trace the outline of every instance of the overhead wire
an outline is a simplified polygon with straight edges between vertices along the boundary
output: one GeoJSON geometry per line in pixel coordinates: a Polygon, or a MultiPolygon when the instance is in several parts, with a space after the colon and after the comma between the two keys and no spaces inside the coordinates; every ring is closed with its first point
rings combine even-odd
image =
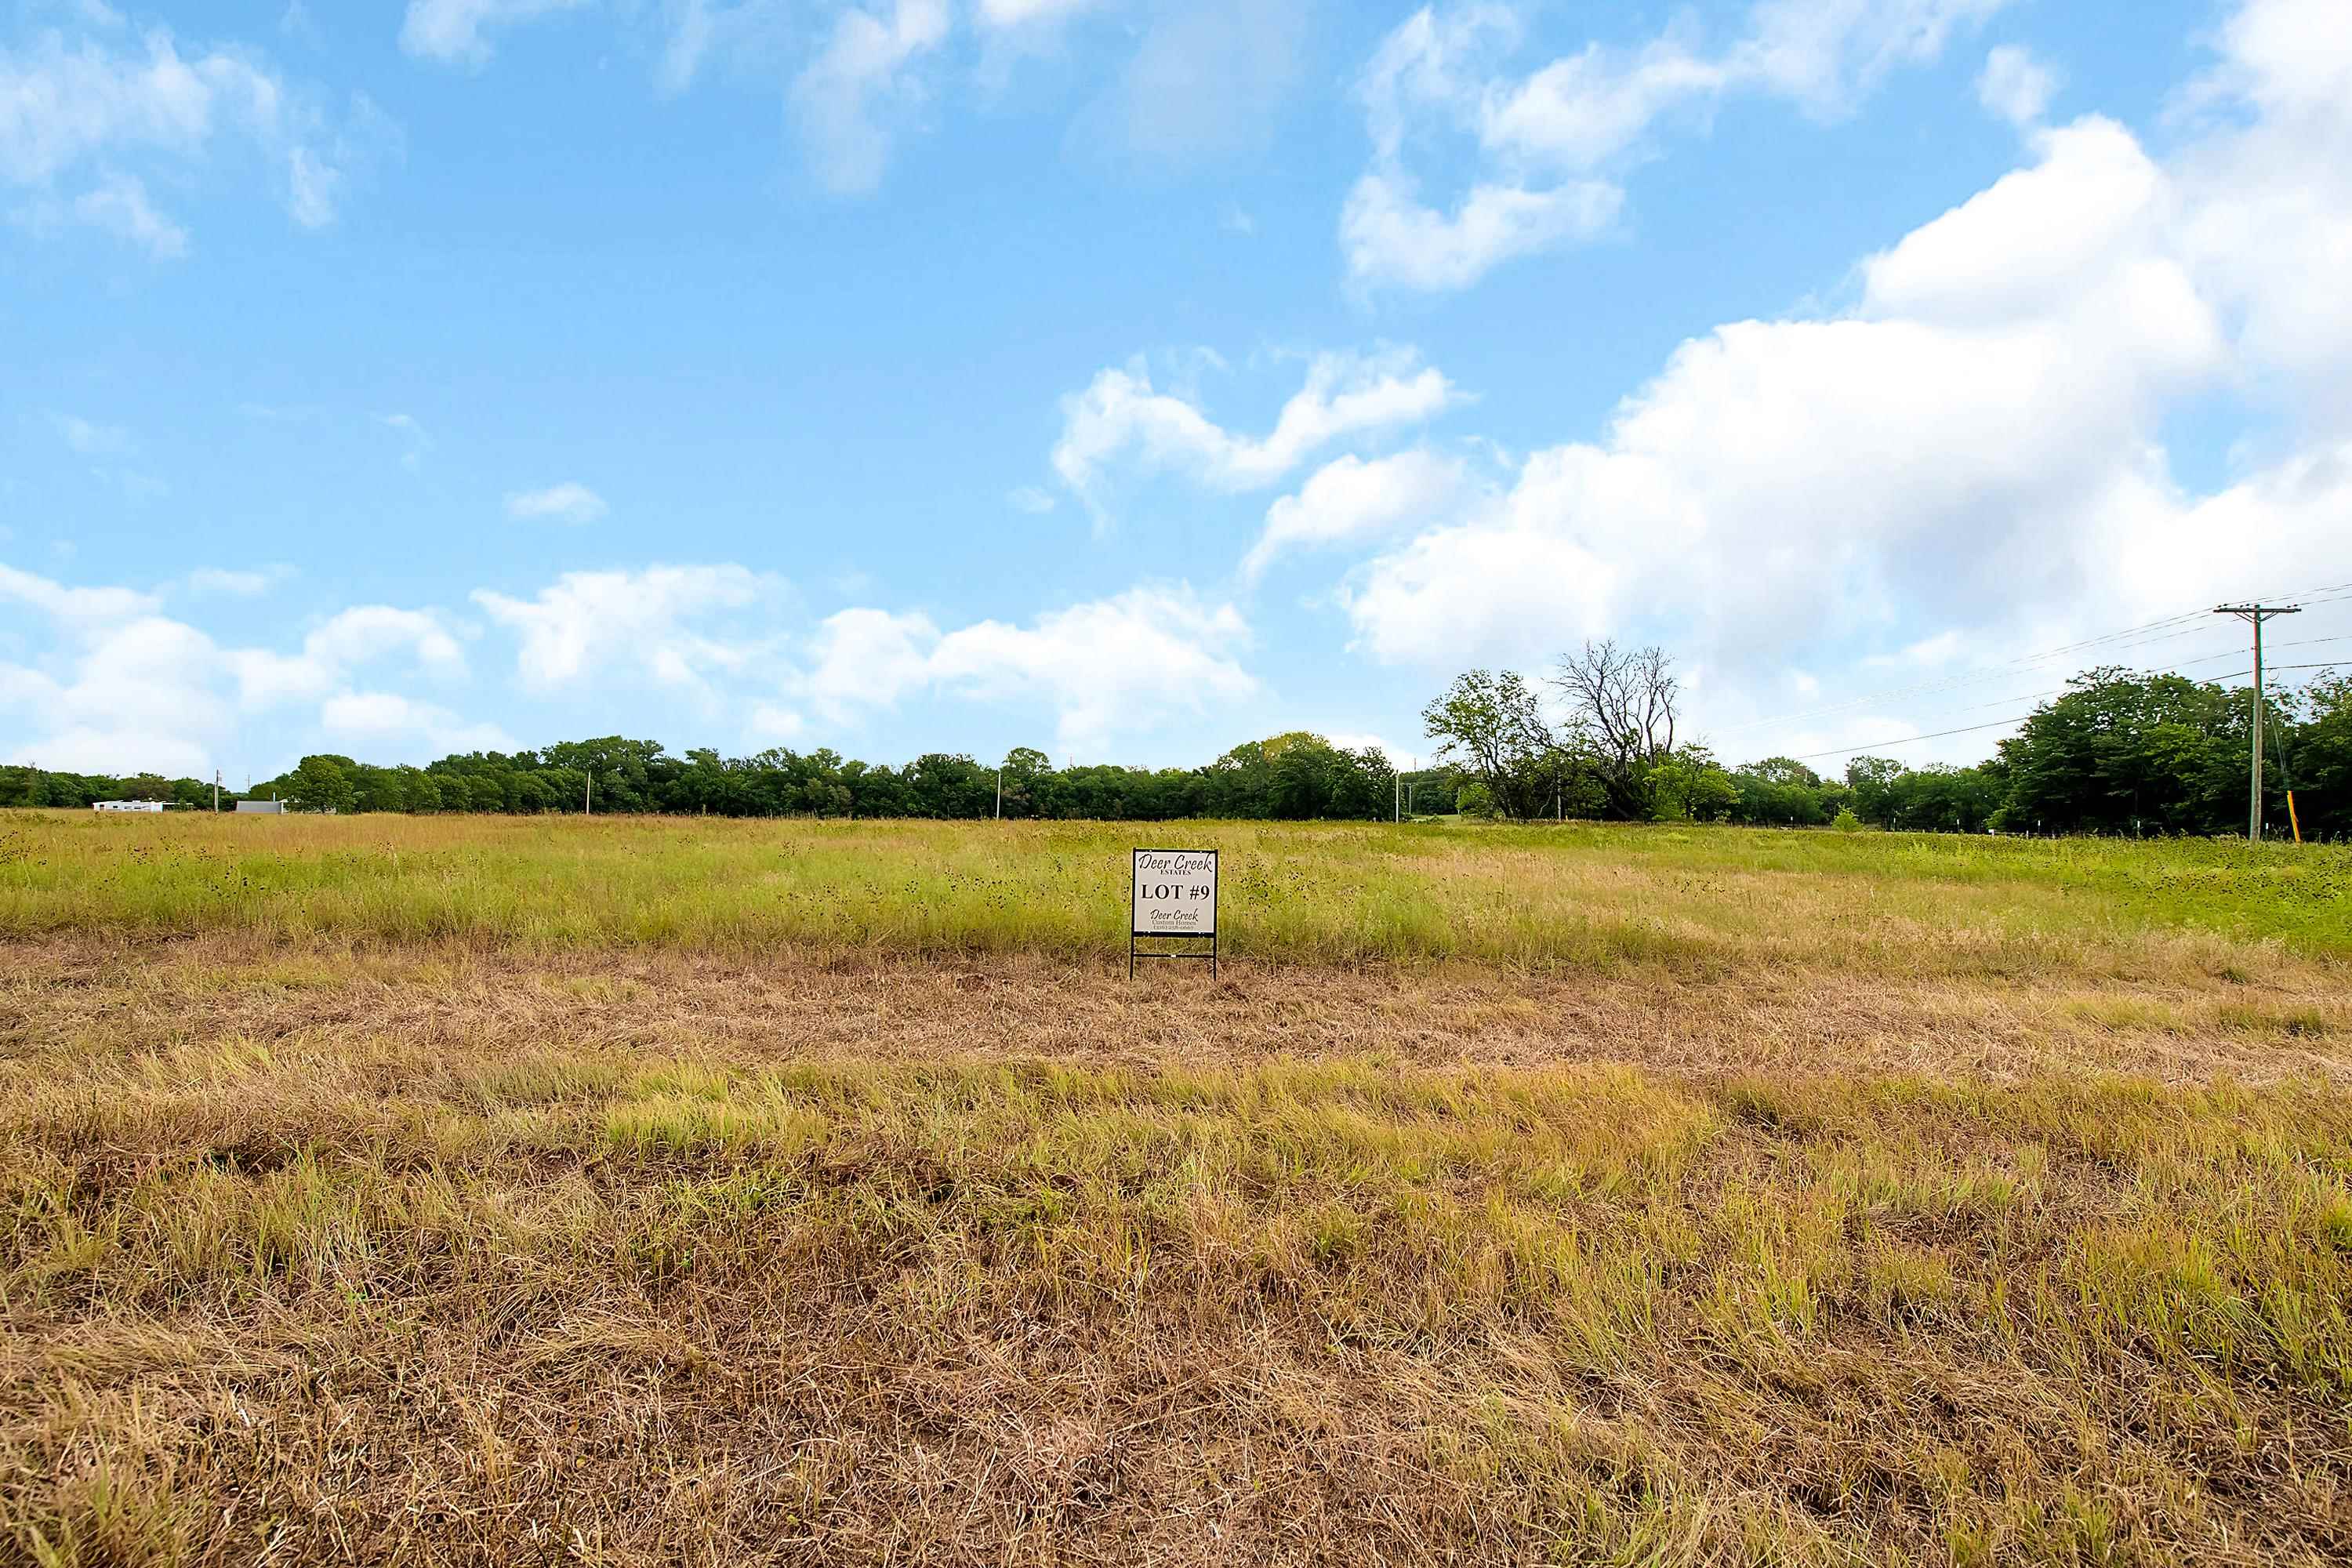
{"type": "MultiPolygon", "coordinates": [[[[1858,697],[1795,712],[1748,721],[1718,729],[1716,733],[1737,733],[1769,724],[1793,723],[1823,718],[1900,698],[1932,695],[1995,679],[2001,675],[2094,648],[2115,654],[2194,635],[2212,627],[2209,618],[2215,611],[2209,607],[2179,612],[2150,622],[2024,655],[1958,676],[1870,692],[1858,697]]],[[[2297,600],[2306,605],[2333,603],[2352,598],[2352,581],[2276,597],[2297,600]]],[[[2240,652],[2233,647],[2165,668],[2229,658],[2240,652]]],[[[2347,640],[2352,638],[2323,637],[2273,645],[2284,647],[2347,640]]]]}

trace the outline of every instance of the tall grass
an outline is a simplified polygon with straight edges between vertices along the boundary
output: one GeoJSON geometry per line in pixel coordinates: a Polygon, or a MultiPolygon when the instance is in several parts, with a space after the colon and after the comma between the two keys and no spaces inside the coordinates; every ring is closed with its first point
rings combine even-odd
{"type": "Polygon", "coordinates": [[[1074,956],[1116,953],[1123,947],[1129,847],[1171,834],[1223,851],[1223,929],[1235,955],[1300,963],[1457,958],[1537,968],[1667,963],[1685,968],[1777,963],[1907,973],[2032,973],[2144,962],[2147,938],[2187,931],[2236,942],[2278,942],[2315,956],[2352,954],[2352,850],[2187,843],[2058,842],[1579,825],[1529,828],[1246,824],[1127,825],[755,822],[658,819],[98,817],[97,814],[0,814],[0,934],[96,929],[163,933],[240,929],[277,936],[462,940],[518,945],[641,944],[752,949],[788,943],[917,952],[1020,951],[1074,956]]]}
{"type": "Polygon", "coordinates": [[[0,822],[0,1561],[81,1568],[266,1562],[887,1563],[2313,1563],[2352,1561],[2352,1136],[2343,852],[1579,826],[1518,829],[1187,825],[1183,837],[1223,849],[1228,950],[1261,960],[1218,986],[1085,973],[1123,946],[1128,849],[1164,826],[390,818],[120,821],[22,813],[0,822]]]}
{"type": "Polygon", "coordinates": [[[290,1060],[189,1047],[164,1070],[133,1043],[50,1060],[0,1104],[0,1306],[35,1345],[41,1374],[0,1400],[0,1522],[37,1561],[222,1562],[275,1538],[287,1560],[519,1559],[577,1533],[588,1561],[1280,1560],[2082,1563],[2325,1562],[2352,1544],[2340,1489],[2352,1471],[2352,1102],[2336,1088],[2175,1091],[2053,1079],[2000,1090],[1909,1079],[1673,1082],[1622,1068],[1409,1068],[1350,1059],[1220,1068],[1053,1061],[814,1062],[501,1044],[470,1061],[362,1035],[290,1060]]]}

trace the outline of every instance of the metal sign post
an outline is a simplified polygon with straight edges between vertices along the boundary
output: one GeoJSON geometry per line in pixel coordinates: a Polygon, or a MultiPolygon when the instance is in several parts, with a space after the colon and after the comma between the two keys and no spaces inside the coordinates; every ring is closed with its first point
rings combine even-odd
{"type": "Polygon", "coordinates": [[[1218,852],[1214,850],[1139,849],[1132,850],[1129,975],[1132,979],[1138,959],[1205,959],[1211,963],[1213,980],[1218,974],[1218,852]],[[1207,942],[1207,951],[1143,952],[1137,947],[1139,938],[1207,942]]]}

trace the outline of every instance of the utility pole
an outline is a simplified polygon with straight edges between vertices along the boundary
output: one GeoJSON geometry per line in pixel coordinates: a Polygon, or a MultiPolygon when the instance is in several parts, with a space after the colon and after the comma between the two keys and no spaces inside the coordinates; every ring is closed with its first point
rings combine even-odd
{"type": "Polygon", "coordinates": [[[217,815],[220,807],[220,799],[221,779],[220,771],[216,769],[213,795],[212,810],[217,815]]]}
{"type": "Polygon", "coordinates": [[[996,786],[995,820],[1002,821],[1003,786],[1003,765],[1001,763],[996,772],[996,786]]]}
{"type": "Polygon", "coordinates": [[[593,771],[586,773],[583,788],[583,816],[593,815],[593,771]]]}
{"type": "Polygon", "coordinates": [[[2263,647],[2263,626],[2267,618],[2300,613],[2301,606],[2253,604],[2217,605],[2213,614],[2234,616],[2252,624],[2253,630],[2253,675],[2251,742],[2249,843],[2259,843],[2263,836],[2262,809],[2263,768],[2263,723],[2264,702],[2264,678],[2263,647]]]}

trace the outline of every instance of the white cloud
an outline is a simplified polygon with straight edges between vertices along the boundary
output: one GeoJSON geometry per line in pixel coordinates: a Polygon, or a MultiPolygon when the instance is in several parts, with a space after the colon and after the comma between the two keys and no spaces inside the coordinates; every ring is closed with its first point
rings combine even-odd
{"type": "Polygon", "coordinates": [[[525,521],[546,520],[575,524],[585,524],[604,517],[609,508],[595,491],[578,482],[568,481],[538,490],[510,493],[504,502],[509,517],[525,521]]]}
{"type": "Polygon", "coordinates": [[[1191,713],[1255,696],[1259,685],[1237,662],[1251,639],[1246,624],[1234,605],[1205,604],[1187,584],[1139,586],[1121,595],[1047,612],[1024,627],[990,619],[942,634],[928,616],[863,608],[842,612],[824,622],[811,644],[812,664],[797,688],[819,711],[840,722],[862,710],[887,708],[919,691],[950,690],[985,700],[1037,700],[1057,712],[1057,750],[1085,750],[1101,746],[1114,734],[1159,729],[1173,710],[1191,713]]]}
{"type": "Polygon", "coordinates": [[[1149,731],[1162,725],[1172,710],[1199,714],[1213,705],[1241,701],[1256,694],[1257,683],[1236,660],[1250,640],[1246,625],[1234,606],[1205,605],[1188,586],[1134,588],[1122,595],[1048,613],[1025,628],[989,620],[950,633],[931,651],[933,679],[988,699],[1034,694],[1052,703],[1058,715],[1057,747],[1066,751],[1097,749],[1119,731],[1149,731]]]}
{"type": "Polygon", "coordinates": [[[877,186],[888,159],[893,122],[919,106],[928,91],[914,66],[946,40],[950,16],[944,0],[892,0],[887,16],[855,5],[840,14],[825,46],[793,81],[793,99],[796,119],[823,183],[839,194],[864,194],[877,186]]]}
{"type": "Polygon", "coordinates": [[[401,47],[410,55],[446,63],[483,64],[493,53],[488,33],[583,5],[584,0],[409,0],[400,36],[401,47]]]}
{"type": "Polygon", "coordinates": [[[1477,110],[1478,138],[1488,151],[1518,156],[1548,168],[1585,173],[1606,166],[1636,143],[1658,119],[1685,103],[1706,102],[1738,79],[1735,66],[1697,57],[1676,31],[1626,54],[1593,45],[1546,66],[1520,82],[1483,98],[1477,110]]]}
{"type": "Polygon", "coordinates": [[[1352,454],[1329,463],[1312,476],[1297,494],[1278,499],[1267,511],[1264,531],[1243,563],[1244,576],[1254,581],[1283,551],[1370,539],[1447,516],[1456,510],[1468,481],[1462,463],[1418,447],[1369,462],[1352,454]]]}
{"type": "Polygon", "coordinates": [[[663,685],[700,689],[709,673],[743,670],[762,654],[758,642],[712,637],[693,629],[694,624],[721,613],[776,603],[784,590],[782,583],[739,564],[651,567],[641,571],[569,572],[529,601],[482,589],[471,597],[493,620],[520,635],[518,670],[529,686],[543,689],[562,687],[612,666],[631,667],[663,685]]]}
{"type": "Polygon", "coordinates": [[[145,172],[166,169],[184,183],[219,163],[233,147],[250,151],[273,171],[290,216],[308,227],[331,220],[336,188],[396,134],[372,104],[356,99],[346,125],[339,129],[306,91],[276,74],[248,52],[229,46],[184,54],[168,29],[155,26],[132,37],[118,19],[86,16],[81,31],[46,27],[16,47],[0,47],[0,181],[26,189],[32,197],[16,217],[40,233],[79,223],[131,241],[159,258],[182,257],[190,247],[185,228],[152,204],[145,172]]]}
{"type": "Polygon", "coordinates": [[[802,685],[814,704],[827,717],[843,721],[861,707],[887,707],[933,679],[929,658],[940,637],[937,626],[921,613],[897,614],[862,606],[838,612],[823,622],[811,644],[813,664],[802,685]]]}
{"type": "Polygon", "coordinates": [[[295,654],[258,648],[224,649],[201,630],[156,613],[156,596],[121,587],[73,587],[0,565],[0,597],[28,606],[51,620],[56,635],[46,656],[35,664],[0,663],[0,712],[18,716],[8,729],[32,737],[13,749],[15,757],[75,772],[121,773],[152,770],[199,775],[209,771],[219,746],[236,736],[239,712],[254,713],[291,702],[336,698],[345,679],[360,668],[407,652],[420,673],[446,679],[463,674],[463,657],[452,635],[430,614],[373,605],[347,610],[314,629],[295,654]]]}
{"type": "Polygon", "coordinates": [[[1374,153],[1371,165],[1348,194],[1339,224],[1349,274],[1359,284],[1436,291],[1465,288],[1502,262],[1594,237],[1611,228],[1623,203],[1617,178],[1662,120],[1681,110],[1702,115],[1733,91],[1762,92],[1791,100],[1817,119],[1841,115],[1897,65],[1933,60],[1958,29],[1981,22],[2009,0],[1757,0],[1738,39],[1711,53],[1685,18],[1633,49],[1592,44],[1514,79],[1501,68],[1522,32],[1515,11],[1483,0],[1419,10],[1385,37],[1356,83],[1374,153]],[[1477,171],[1452,209],[1423,200],[1410,163],[1418,145],[1449,140],[1472,143],[1477,171]]]}
{"type": "Polygon", "coordinates": [[[2011,4],[2012,0],[1760,0],[1751,13],[1749,34],[1732,48],[1729,59],[1735,76],[1790,98],[1818,118],[1844,114],[1898,66],[1928,64],[1939,58],[1954,34],[1982,24],[2011,4]]]}
{"type": "Polygon", "coordinates": [[[1143,28],[1133,55],[1103,96],[1079,116],[1072,131],[1073,143],[1094,155],[1125,155],[1164,164],[1229,155],[1265,146],[1298,72],[1307,39],[1308,0],[1192,0],[1186,5],[1159,6],[1143,28]]]}
{"type": "Polygon", "coordinates": [[[797,740],[806,731],[806,721],[800,713],[776,703],[763,702],[755,705],[746,727],[746,739],[755,743],[788,744],[797,740]]]}
{"type": "Polygon", "coordinates": [[[15,601],[58,620],[82,626],[116,622],[144,615],[155,609],[161,602],[153,595],[120,587],[74,588],[0,563],[0,601],[15,601]]]}
{"type": "Polygon", "coordinates": [[[1056,499],[1048,491],[1034,486],[1021,486],[1009,492],[1007,501],[1016,510],[1033,515],[1043,515],[1055,510],[1056,499]]]}
{"type": "Polygon", "coordinates": [[[379,416],[379,421],[383,426],[398,433],[404,439],[403,466],[412,470],[419,468],[425,455],[433,449],[436,442],[420,422],[410,415],[403,412],[379,416]]]}
{"type": "Polygon", "coordinates": [[[250,597],[268,592],[275,584],[292,574],[292,568],[280,565],[259,570],[241,570],[205,567],[193,570],[184,581],[191,591],[200,594],[250,597]]]}
{"type": "Polygon", "coordinates": [[[1706,701],[1718,714],[1785,694],[1790,664],[1864,654],[1891,635],[1906,658],[1940,657],[1953,647],[2011,651],[2176,611],[2220,594],[2279,590],[2282,561],[2305,583],[2352,576],[2352,430],[2342,415],[2352,310],[2312,286],[2330,254],[2352,258],[2352,189],[2340,161],[2310,154],[2351,138],[2352,53],[2303,28],[2326,0],[2258,0],[2226,29],[2211,125],[2161,163],[2120,125],[2094,117],[2031,135],[2033,162],[1863,263],[1855,306],[1837,318],[1733,322],[1681,346],[1654,380],[1622,402],[1601,438],[1533,452],[1503,493],[1467,492],[1444,519],[1352,572],[1340,591],[1359,647],[1381,660],[1447,668],[1479,659],[1541,661],[1588,633],[1663,637],[1712,672],[1706,701]],[[2168,410],[2217,386],[2279,384],[2294,385],[2303,448],[2209,497],[2184,492],[2159,439],[2168,410]],[[2290,43],[2267,57],[2256,39],[2307,41],[2341,62],[2319,67],[2290,43]]]}
{"type": "Polygon", "coordinates": [[[2021,128],[2040,122],[2060,83],[2056,73],[2021,46],[2001,46],[1991,49],[1976,85],[1979,101],[1988,110],[2021,128]]]}
{"type": "Polygon", "coordinates": [[[1060,22],[1100,6],[1104,0],[980,0],[978,14],[983,24],[994,27],[1012,27],[1060,22]]]}
{"type": "Polygon", "coordinates": [[[1182,468],[1205,486],[1239,490],[1275,483],[1318,449],[1339,440],[1429,420],[1460,399],[1456,388],[1435,368],[1422,365],[1411,349],[1391,349],[1370,355],[1324,353],[1310,361],[1304,386],[1285,404],[1271,430],[1263,438],[1234,435],[1213,422],[1190,401],[1155,389],[1142,363],[1100,372],[1086,391],[1063,400],[1064,430],[1052,453],[1053,466],[1066,486],[1091,501],[1112,464],[1131,458],[1142,469],[1182,468]]]}
{"type": "Polygon", "coordinates": [[[132,175],[116,174],[102,177],[98,184],[73,199],[69,210],[75,220],[137,245],[157,259],[178,259],[187,255],[190,241],[185,229],[159,213],[150,202],[144,182],[132,175]]]}
{"type": "Polygon", "coordinates": [[[1328,732],[1322,737],[1335,748],[1352,752],[1370,751],[1378,752],[1391,761],[1392,766],[1397,765],[1403,753],[1392,751],[1388,742],[1375,733],[1344,732],[1328,732]]]}
{"type": "Polygon", "coordinates": [[[132,444],[127,431],[119,426],[103,425],[73,415],[52,415],[52,421],[69,448],[78,455],[87,457],[120,456],[130,451],[132,444]]]}
{"type": "Polygon", "coordinates": [[[225,667],[236,681],[242,704],[252,710],[321,697],[338,689],[354,670],[403,653],[411,657],[415,672],[443,681],[463,678],[467,669],[461,646],[436,613],[373,605],[345,609],[308,633],[299,654],[281,654],[263,649],[235,649],[224,655],[225,667]]]}
{"type": "Polygon", "coordinates": [[[2221,64],[2189,94],[2192,102],[2217,114],[2220,122],[2176,160],[2182,245],[2202,284],[2242,321],[2241,341],[2263,367],[2282,374],[2305,423],[2326,435],[2352,435],[2352,291],[2343,285],[2352,263],[2352,28],[2345,27],[2341,7],[2324,0],[2257,0],[2236,10],[2222,30],[2221,64]]]}
{"type": "Polygon", "coordinates": [[[383,691],[352,691],[331,696],[320,708],[320,728],[341,740],[381,747],[412,742],[436,754],[489,751],[512,752],[517,744],[496,725],[468,723],[448,710],[397,693],[383,691]]]}
{"type": "Polygon", "coordinates": [[[1622,204],[1622,191],[1606,181],[1577,181],[1540,189],[1483,183],[1474,186],[1451,216],[1419,202],[1409,179],[1393,171],[1376,170],[1362,176],[1349,193],[1341,216],[1340,243],[1351,275],[1360,281],[1440,292],[1466,287],[1503,262],[1599,234],[1613,222],[1622,204]]]}

